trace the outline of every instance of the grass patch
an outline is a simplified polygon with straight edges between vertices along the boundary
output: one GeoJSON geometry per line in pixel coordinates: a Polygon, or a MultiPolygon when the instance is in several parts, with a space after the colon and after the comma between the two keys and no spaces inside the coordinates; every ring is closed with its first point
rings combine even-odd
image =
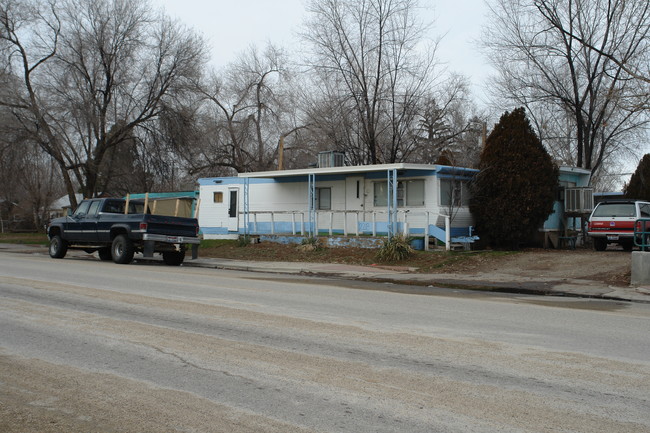
{"type": "Polygon", "coordinates": [[[49,243],[49,239],[45,233],[0,233],[0,243],[24,244],[33,245],[45,245],[49,243]]]}
{"type": "Polygon", "coordinates": [[[210,249],[215,248],[225,247],[229,247],[237,245],[238,240],[230,239],[202,239],[200,243],[200,248],[210,249]]]}

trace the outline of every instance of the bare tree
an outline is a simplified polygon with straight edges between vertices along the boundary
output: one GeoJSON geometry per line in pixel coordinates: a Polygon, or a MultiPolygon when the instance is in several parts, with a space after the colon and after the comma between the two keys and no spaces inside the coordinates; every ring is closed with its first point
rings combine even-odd
{"type": "Polygon", "coordinates": [[[20,176],[16,179],[24,193],[23,199],[21,201],[23,208],[30,213],[32,226],[41,232],[51,217],[49,213],[51,205],[64,191],[63,185],[60,179],[55,161],[48,155],[44,153],[36,146],[32,144],[23,148],[24,153],[24,157],[20,176]]]}
{"type": "Polygon", "coordinates": [[[307,9],[310,15],[304,36],[313,48],[313,65],[316,70],[320,95],[317,100],[324,104],[323,109],[315,111],[332,116],[320,121],[313,116],[314,123],[359,163],[395,162],[406,158],[414,141],[412,127],[417,119],[418,107],[431,87],[434,65],[434,46],[424,50],[423,45],[424,26],[416,20],[417,0],[313,0],[308,3],[307,9]],[[336,131],[340,127],[345,128],[343,133],[336,131]]]}
{"type": "Polygon", "coordinates": [[[575,40],[585,47],[612,61],[631,77],[650,84],[650,69],[647,57],[650,46],[650,3],[644,0],[629,1],[619,0],[609,0],[601,4],[602,8],[598,12],[610,23],[613,28],[622,29],[623,42],[619,44],[609,44],[604,41],[589,39],[581,32],[576,32],[572,26],[566,28],[557,15],[555,8],[546,1],[538,1],[536,6],[542,14],[567,36],[575,40]]]}
{"type": "Polygon", "coordinates": [[[209,131],[200,145],[191,156],[192,173],[196,173],[220,167],[239,172],[272,169],[277,153],[277,143],[281,135],[287,137],[296,126],[295,109],[291,88],[292,76],[285,54],[279,49],[270,44],[262,51],[253,46],[239,56],[238,60],[219,73],[215,72],[205,81],[198,86],[203,102],[201,110],[190,114],[203,131],[209,131]]]}
{"type": "Polygon", "coordinates": [[[469,83],[465,77],[453,74],[437,91],[430,94],[419,108],[415,142],[409,151],[413,154],[413,160],[430,164],[435,163],[442,157],[448,160],[449,165],[467,167],[472,167],[478,164],[478,160],[485,121],[485,116],[478,113],[470,98],[469,83]]]}
{"type": "Polygon", "coordinates": [[[10,107],[34,141],[56,161],[64,179],[71,202],[75,204],[75,183],[88,198],[98,193],[100,171],[109,150],[132,139],[142,125],[158,116],[163,102],[168,99],[182,99],[189,90],[189,82],[196,80],[205,59],[204,43],[200,37],[160,14],[154,13],[146,1],[112,0],[61,0],[18,2],[11,0],[0,0],[0,39],[5,42],[4,55],[13,77],[20,77],[23,89],[11,95],[1,95],[0,104],[10,107]]]}
{"type": "Polygon", "coordinates": [[[192,98],[183,100],[179,105],[164,104],[158,117],[155,121],[148,122],[136,138],[137,142],[133,154],[133,162],[135,169],[136,183],[145,186],[140,190],[159,191],[188,190],[194,188],[197,173],[207,176],[217,176],[225,173],[219,172],[217,166],[207,166],[203,172],[195,167],[205,165],[205,143],[209,142],[214,133],[214,122],[206,116],[201,115],[201,97],[197,94],[192,98]]]}
{"type": "Polygon", "coordinates": [[[640,91],[637,81],[631,80],[622,67],[603,53],[611,51],[624,52],[626,60],[636,56],[647,60],[647,49],[637,36],[649,22],[642,23],[609,13],[609,8],[617,1],[611,0],[577,1],[553,0],[497,0],[492,4],[490,22],[484,36],[484,46],[498,72],[493,90],[495,95],[504,95],[506,103],[526,106],[543,140],[556,159],[597,172],[607,160],[624,152],[633,152],[636,147],[633,143],[634,133],[647,126],[648,118],[642,107],[647,104],[648,93],[640,91]],[[578,39],[588,41],[591,45],[601,47],[602,52],[587,49],[578,39]]]}
{"type": "Polygon", "coordinates": [[[56,166],[52,158],[40,150],[6,107],[0,107],[0,217],[10,219],[19,215],[26,220],[23,229],[28,227],[42,229],[49,217],[48,213],[51,203],[64,192],[63,184],[60,180],[56,166]]]}
{"type": "Polygon", "coordinates": [[[24,155],[23,149],[25,138],[15,133],[15,129],[14,120],[9,111],[0,106],[0,219],[6,221],[0,221],[0,226],[3,231],[7,229],[8,221],[12,219],[17,203],[23,198],[23,191],[18,181],[23,167],[24,155]]]}

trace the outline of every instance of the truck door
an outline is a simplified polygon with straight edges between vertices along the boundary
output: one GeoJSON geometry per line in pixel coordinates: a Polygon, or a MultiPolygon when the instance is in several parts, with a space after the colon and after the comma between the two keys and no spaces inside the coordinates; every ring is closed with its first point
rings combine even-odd
{"type": "Polygon", "coordinates": [[[97,233],[98,213],[102,200],[93,200],[90,204],[88,211],[85,217],[80,220],[81,229],[82,231],[81,236],[81,240],[88,242],[97,242],[97,233]]]}
{"type": "Polygon", "coordinates": [[[238,200],[238,188],[230,188],[228,196],[229,197],[228,212],[228,231],[235,232],[239,230],[239,223],[238,200]]]}
{"type": "Polygon", "coordinates": [[[65,225],[64,224],[65,239],[75,242],[83,240],[84,236],[82,222],[88,212],[90,204],[90,201],[85,200],[81,202],[72,215],[67,217],[65,225]]]}

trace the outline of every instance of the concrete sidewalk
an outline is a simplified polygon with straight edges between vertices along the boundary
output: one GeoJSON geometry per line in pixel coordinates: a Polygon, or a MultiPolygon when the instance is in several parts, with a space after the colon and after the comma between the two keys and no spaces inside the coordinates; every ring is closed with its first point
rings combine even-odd
{"type": "Polygon", "coordinates": [[[461,289],[541,295],[567,296],[650,303],[650,287],[627,287],[607,286],[597,281],[577,279],[537,278],[518,277],[494,272],[465,275],[439,273],[435,274],[414,273],[412,269],[395,266],[391,267],[301,262],[284,262],[246,261],[216,258],[201,258],[194,260],[185,260],[184,266],[272,273],[330,276],[348,279],[356,279],[386,283],[455,288],[461,289]]]}
{"type": "MultiPolygon", "coordinates": [[[[441,273],[431,274],[415,273],[413,269],[397,266],[363,266],[342,264],[299,262],[248,261],[218,258],[200,258],[193,260],[187,258],[182,266],[283,274],[291,274],[314,275],[388,283],[423,286],[456,288],[460,289],[541,295],[567,296],[650,303],[650,287],[631,287],[607,286],[601,282],[589,280],[547,278],[541,277],[520,277],[496,272],[462,275],[441,273]]],[[[47,248],[39,245],[0,244],[0,252],[10,252],[40,254],[47,254],[47,248]]],[[[89,256],[84,251],[72,250],[67,253],[71,256],[89,256]]],[[[144,260],[137,255],[135,260],[144,260]]]]}

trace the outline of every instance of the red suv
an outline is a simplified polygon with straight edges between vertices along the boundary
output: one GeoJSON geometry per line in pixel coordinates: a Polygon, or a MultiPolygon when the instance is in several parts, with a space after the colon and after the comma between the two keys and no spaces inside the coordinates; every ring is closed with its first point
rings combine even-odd
{"type": "Polygon", "coordinates": [[[620,201],[607,201],[599,203],[594,209],[589,217],[588,226],[588,235],[593,238],[594,244],[594,248],[598,251],[604,251],[609,243],[615,243],[619,244],[626,250],[631,251],[634,245],[634,228],[636,220],[640,218],[650,218],[650,202],[630,200],[624,200],[620,201]]]}

